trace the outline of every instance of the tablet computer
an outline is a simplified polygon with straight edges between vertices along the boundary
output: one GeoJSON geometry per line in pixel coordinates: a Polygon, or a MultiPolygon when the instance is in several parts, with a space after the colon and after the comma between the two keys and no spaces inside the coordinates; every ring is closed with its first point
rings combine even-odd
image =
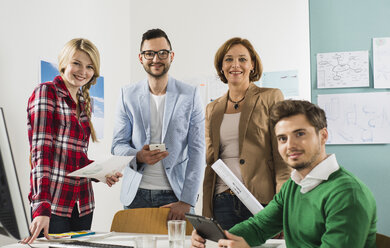
{"type": "Polygon", "coordinates": [[[217,222],[217,221],[210,218],[205,217],[188,213],[184,214],[188,220],[193,226],[196,230],[197,232],[202,238],[211,240],[216,242],[220,239],[227,239],[222,228],[221,227],[217,222]]]}

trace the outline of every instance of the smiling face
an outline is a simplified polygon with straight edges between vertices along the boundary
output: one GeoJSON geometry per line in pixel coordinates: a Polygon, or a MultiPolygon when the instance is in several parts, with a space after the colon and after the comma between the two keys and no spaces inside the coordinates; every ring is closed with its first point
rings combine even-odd
{"type": "Polygon", "coordinates": [[[278,149],[280,154],[286,163],[291,167],[299,171],[302,176],[306,176],[313,168],[326,158],[325,144],[328,136],[327,128],[320,129],[318,133],[314,127],[310,124],[305,115],[301,114],[295,115],[281,119],[275,126],[275,131],[278,143],[278,149]]]}
{"type": "Polygon", "coordinates": [[[249,79],[250,72],[254,66],[249,53],[248,49],[244,46],[240,44],[232,46],[225,55],[223,59],[222,65],[222,69],[223,73],[227,80],[228,84],[238,85],[241,84],[249,84],[250,80],[249,79]]]}
{"type": "MultiPolygon", "coordinates": [[[[151,77],[159,78],[165,75],[169,71],[170,65],[173,60],[174,56],[174,52],[171,52],[168,57],[169,58],[164,59],[160,59],[156,54],[153,59],[149,60],[145,59],[144,55],[139,54],[139,59],[145,70],[151,77]]],[[[156,52],[164,49],[166,50],[170,50],[170,46],[167,40],[163,37],[145,40],[142,46],[142,51],[154,51],[156,52]]]]}
{"type": "Polygon", "coordinates": [[[79,91],[78,89],[88,83],[92,78],[94,74],[94,69],[92,61],[88,54],[82,51],[76,50],[76,51],[65,68],[63,75],[64,82],[66,86],[71,93],[79,91]]]}

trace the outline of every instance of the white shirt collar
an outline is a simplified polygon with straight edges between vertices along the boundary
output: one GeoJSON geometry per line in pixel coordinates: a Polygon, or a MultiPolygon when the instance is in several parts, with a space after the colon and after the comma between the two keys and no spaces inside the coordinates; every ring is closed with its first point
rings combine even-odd
{"type": "Polygon", "coordinates": [[[323,181],[328,180],[329,176],[334,172],[338,170],[340,167],[337,162],[335,154],[331,154],[324,160],[315,167],[307,174],[305,178],[302,177],[297,170],[293,170],[291,174],[291,179],[297,184],[302,187],[301,188],[300,192],[304,194],[310,191],[319,185],[323,181]]]}

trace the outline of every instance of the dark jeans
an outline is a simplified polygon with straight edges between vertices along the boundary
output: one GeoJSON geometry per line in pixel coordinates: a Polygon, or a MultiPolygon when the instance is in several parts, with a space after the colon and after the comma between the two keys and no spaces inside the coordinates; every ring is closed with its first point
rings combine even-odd
{"type": "Polygon", "coordinates": [[[253,216],[252,214],[240,200],[237,196],[231,194],[226,192],[225,192],[215,195],[214,200],[213,211],[214,217],[224,230],[228,230],[236,224],[248,219],[248,218],[253,216]]]}
{"type": "Polygon", "coordinates": [[[128,206],[124,206],[125,209],[142,208],[148,208],[159,207],[173,202],[177,202],[178,200],[173,191],[171,190],[153,190],[143,189],[139,188],[134,199],[130,205],[128,206]]]}
{"type": "MultiPolygon", "coordinates": [[[[49,229],[49,233],[61,233],[73,231],[90,230],[92,222],[93,214],[93,212],[84,216],[80,217],[78,211],[77,204],[75,204],[70,218],[66,217],[59,216],[54,214],[51,215],[49,229]]],[[[43,230],[39,236],[39,237],[43,237],[43,230]]]]}

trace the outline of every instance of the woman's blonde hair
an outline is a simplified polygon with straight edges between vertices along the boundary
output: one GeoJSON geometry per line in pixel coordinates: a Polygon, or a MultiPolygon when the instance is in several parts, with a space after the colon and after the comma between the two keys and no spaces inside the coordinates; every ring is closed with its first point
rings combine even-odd
{"type": "Polygon", "coordinates": [[[94,70],[94,74],[90,81],[82,87],[82,93],[86,103],[86,108],[85,108],[89,121],[91,132],[91,137],[93,142],[97,142],[96,134],[91,119],[92,110],[91,105],[92,107],[91,99],[89,94],[89,90],[91,86],[96,84],[96,81],[100,74],[100,57],[99,52],[95,45],[90,41],[86,39],[80,38],[75,38],[66,43],[58,57],[59,64],[58,68],[61,76],[63,76],[65,69],[69,63],[71,59],[76,52],[77,51],[81,51],[87,53],[92,61],[93,66],[94,70]]]}

